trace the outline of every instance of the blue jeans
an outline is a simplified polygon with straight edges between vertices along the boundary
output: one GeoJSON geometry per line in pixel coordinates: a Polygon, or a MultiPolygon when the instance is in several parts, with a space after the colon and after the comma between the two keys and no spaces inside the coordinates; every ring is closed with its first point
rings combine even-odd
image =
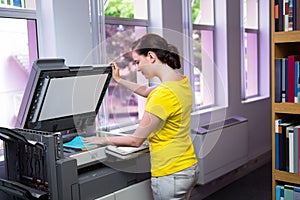
{"type": "Polygon", "coordinates": [[[196,184],[199,177],[199,169],[198,164],[195,164],[195,165],[183,170],[170,175],[159,177],[152,177],[151,180],[151,184],[154,200],[188,200],[190,197],[193,188],[196,184]]]}

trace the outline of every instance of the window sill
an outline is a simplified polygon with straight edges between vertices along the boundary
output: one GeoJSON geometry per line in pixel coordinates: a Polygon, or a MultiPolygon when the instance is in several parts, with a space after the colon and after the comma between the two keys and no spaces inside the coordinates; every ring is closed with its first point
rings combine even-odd
{"type": "Polygon", "coordinates": [[[226,106],[217,106],[209,108],[193,111],[191,114],[191,116],[199,115],[215,111],[222,111],[220,110],[225,109],[228,107],[226,106]]]}
{"type": "Polygon", "coordinates": [[[242,104],[251,103],[263,100],[269,99],[271,97],[267,96],[256,96],[258,97],[253,97],[242,101],[242,104]]]}

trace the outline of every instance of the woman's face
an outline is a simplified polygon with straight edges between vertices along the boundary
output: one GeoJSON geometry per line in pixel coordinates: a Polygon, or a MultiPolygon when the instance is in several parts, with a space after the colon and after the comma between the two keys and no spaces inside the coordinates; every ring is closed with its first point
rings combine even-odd
{"type": "Polygon", "coordinates": [[[144,75],[146,79],[149,79],[154,77],[154,75],[151,69],[151,60],[150,56],[146,56],[137,54],[136,52],[132,52],[132,57],[136,66],[138,71],[139,71],[144,75]]]}

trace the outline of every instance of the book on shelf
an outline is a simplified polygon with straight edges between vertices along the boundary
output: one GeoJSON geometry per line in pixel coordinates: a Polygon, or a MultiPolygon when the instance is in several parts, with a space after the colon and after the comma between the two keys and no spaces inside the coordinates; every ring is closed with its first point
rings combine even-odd
{"type": "Polygon", "coordinates": [[[278,148],[278,152],[279,166],[279,170],[288,171],[287,167],[288,165],[288,157],[287,150],[288,146],[287,139],[287,127],[291,126],[292,124],[293,123],[285,122],[287,123],[283,123],[279,124],[278,135],[279,135],[278,138],[279,142],[278,140],[279,145],[275,148],[278,148]]]}
{"type": "Polygon", "coordinates": [[[297,186],[291,184],[287,184],[281,185],[279,184],[275,186],[275,200],[300,200],[300,188],[297,186]]]}
{"type": "Polygon", "coordinates": [[[275,102],[282,102],[282,60],[280,57],[279,59],[275,59],[275,102]]]}
{"type": "Polygon", "coordinates": [[[280,185],[276,185],[275,196],[276,200],[282,200],[284,197],[284,186],[280,185]]]}
{"type": "Polygon", "coordinates": [[[294,0],[289,0],[288,15],[288,31],[292,31],[295,30],[294,27],[294,0]]]}
{"type": "Polygon", "coordinates": [[[275,30],[276,32],[283,31],[283,9],[284,11],[283,7],[284,3],[283,1],[285,0],[275,0],[275,6],[274,10],[275,14],[274,18],[275,20],[275,30]]]}
{"type": "Polygon", "coordinates": [[[280,139],[279,126],[282,122],[282,119],[276,119],[275,122],[275,148],[276,146],[275,151],[275,169],[280,170],[280,147],[279,149],[280,145],[280,139]]]}
{"type": "Polygon", "coordinates": [[[290,185],[284,185],[284,200],[294,200],[294,187],[290,185]]]}
{"type": "Polygon", "coordinates": [[[287,137],[287,145],[286,152],[288,156],[287,155],[288,159],[286,169],[288,169],[288,172],[293,173],[294,173],[294,127],[296,127],[292,125],[292,126],[287,127],[287,135],[286,133],[287,137]]]}
{"type": "Polygon", "coordinates": [[[278,5],[279,0],[275,0],[274,7],[274,12],[275,26],[275,31],[279,31],[279,3],[278,5]]]}
{"type": "Polygon", "coordinates": [[[299,167],[300,166],[299,163],[299,155],[300,157],[299,150],[299,137],[300,129],[300,125],[298,125],[294,127],[294,141],[293,139],[294,145],[293,143],[294,150],[293,148],[294,154],[294,173],[298,173],[300,172],[299,167]]]}
{"type": "Polygon", "coordinates": [[[300,30],[300,11],[299,13],[300,8],[300,4],[299,0],[274,0],[274,12],[275,28],[275,32],[282,31],[289,31],[300,30]]]}
{"type": "Polygon", "coordinates": [[[300,66],[300,62],[298,61],[297,60],[294,64],[294,103],[300,103],[300,68],[299,70],[300,66]]]}
{"type": "Polygon", "coordinates": [[[283,29],[285,32],[289,31],[289,0],[283,0],[283,5],[284,3],[283,8],[283,29]]]}
{"type": "Polygon", "coordinates": [[[291,150],[290,144],[291,146],[290,140],[292,139],[288,136],[293,133],[294,125],[292,124],[286,127],[285,140],[285,147],[284,145],[283,150],[284,152],[282,153],[286,155],[284,155],[285,161],[285,171],[292,173],[293,173],[293,167],[290,165],[293,160],[290,160],[292,155],[291,156],[290,148],[291,150]]]}
{"type": "Polygon", "coordinates": [[[300,200],[300,188],[298,187],[294,187],[294,200],[300,200]]]}
{"type": "Polygon", "coordinates": [[[283,0],[275,0],[275,6],[274,10],[275,16],[274,14],[275,22],[275,30],[276,32],[283,31],[283,0]]]}
{"type": "Polygon", "coordinates": [[[300,151],[299,147],[300,141],[299,135],[300,131],[300,119],[299,121],[284,119],[276,119],[274,125],[275,123],[275,169],[278,170],[285,171],[291,173],[298,173],[299,175],[300,169],[300,151]]]}
{"type": "Polygon", "coordinates": [[[275,61],[275,102],[283,102],[296,103],[300,103],[300,55],[291,55],[286,58],[276,58],[275,61]]]}
{"type": "Polygon", "coordinates": [[[288,94],[287,94],[288,92],[288,88],[287,90],[288,84],[288,74],[286,73],[288,70],[288,59],[286,58],[282,58],[282,102],[287,102],[288,100],[287,101],[288,94]]]}
{"type": "Polygon", "coordinates": [[[284,72],[286,72],[288,67],[288,59],[286,58],[279,58],[275,59],[275,102],[279,103],[280,102],[287,102],[287,92],[286,94],[287,88],[286,88],[288,84],[287,82],[288,78],[288,74],[284,72]]]}
{"type": "Polygon", "coordinates": [[[294,81],[295,81],[294,76],[295,78],[295,62],[300,60],[300,56],[298,55],[289,55],[288,58],[288,71],[286,72],[288,75],[288,88],[287,86],[288,92],[288,102],[293,103],[294,103],[295,84],[294,81]]]}
{"type": "Polygon", "coordinates": [[[300,1],[298,0],[293,0],[294,2],[294,9],[293,14],[294,12],[294,19],[293,17],[294,23],[293,21],[294,25],[294,30],[300,30],[300,1]]]}

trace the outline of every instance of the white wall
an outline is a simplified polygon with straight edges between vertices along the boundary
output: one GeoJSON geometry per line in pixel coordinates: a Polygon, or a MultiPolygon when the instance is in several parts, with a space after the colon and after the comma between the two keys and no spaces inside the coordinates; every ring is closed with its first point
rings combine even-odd
{"type": "Polygon", "coordinates": [[[89,0],[43,0],[41,1],[36,1],[37,13],[38,23],[37,21],[38,30],[39,52],[40,58],[48,57],[56,57],[65,58],[67,65],[77,65],[82,63],[92,50],[92,38],[90,29],[89,8],[89,0]]]}
{"type": "MultiPolygon", "coordinates": [[[[226,29],[227,37],[227,52],[228,86],[229,102],[227,110],[227,116],[238,115],[245,116],[248,120],[248,127],[249,131],[248,136],[248,141],[249,151],[248,156],[250,160],[265,152],[271,150],[271,101],[270,96],[257,101],[241,103],[241,61],[240,57],[241,53],[241,47],[240,40],[236,39],[240,37],[240,17],[239,19],[240,0],[227,0],[227,31],[226,29]]],[[[269,46],[270,37],[269,26],[270,28],[269,13],[269,9],[265,9],[259,14],[263,15],[260,18],[260,31],[261,43],[266,42],[266,45],[262,45],[262,49],[259,56],[262,60],[259,66],[263,68],[264,79],[265,83],[262,86],[264,87],[263,96],[266,97],[270,88],[269,71],[270,73],[270,44],[269,46]]],[[[270,8],[269,1],[260,0],[260,12],[264,8],[270,8]]]]}

